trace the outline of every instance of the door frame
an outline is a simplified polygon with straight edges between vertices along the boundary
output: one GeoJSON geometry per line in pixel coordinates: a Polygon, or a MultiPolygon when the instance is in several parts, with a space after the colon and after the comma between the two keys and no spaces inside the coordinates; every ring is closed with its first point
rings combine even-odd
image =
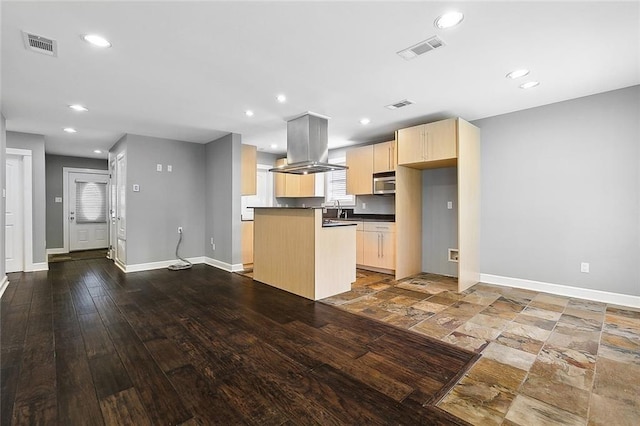
{"type": "MultiPolygon", "coordinates": [[[[22,183],[23,187],[19,189],[23,191],[23,218],[23,272],[35,271],[35,267],[33,261],[33,232],[32,209],[33,201],[32,164],[32,151],[26,149],[6,148],[6,155],[22,157],[22,169],[23,179],[22,183]]],[[[6,258],[1,261],[6,262],[6,258]]]]}
{"type": "MultiPolygon", "coordinates": [[[[69,253],[70,244],[69,239],[70,238],[69,231],[69,206],[68,208],[69,193],[68,186],[70,173],[79,173],[103,175],[109,177],[109,170],[91,169],[81,168],[63,167],[63,253],[69,253]]],[[[107,233],[109,239],[108,244],[111,244],[111,239],[109,229],[107,233]]],[[[109,227],[111,222],[107,221],[109,227]]]]}

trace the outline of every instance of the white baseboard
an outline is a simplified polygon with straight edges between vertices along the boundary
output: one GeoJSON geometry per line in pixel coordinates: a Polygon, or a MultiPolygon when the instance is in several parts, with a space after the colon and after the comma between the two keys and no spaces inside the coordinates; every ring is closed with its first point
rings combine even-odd
{"type": "Polygon", "coordinates": [[[34,263],[28,266],[28,268],[26,265],[24,272],[26,272],[49,271],[48,262],[42,262],[40,263],[34,263]]]}
{"type": "Polygon", "coordinates": [[[640,308],[640,296],[629,295],[575,287],[523,279],[486,274],[480,274],[480,279],[482,283],[492,284],[501,286],[525,289],[554,294],[557,295],[577,298],[618,305],[640,308]]]}
{"type": "Polygon", "coordinates": [[[68,250],[66,250],[63,248],[52,248],[50,249],[46,249],[46,253],[48,257],[48,255],[57,254],[64,254],[68,253],[68,250]]]}
{"type": "Polygon", "coordinates": [[[243,271],[244,269],[242,264],[231,264],[224,262],[208,257],[204,257],[204,263],[211,266],[224,270],[228,272],[236,272],[243,271]]]}
{"type": "Polygon", "coordinates": [[[1,298],[5,291],[9,283],[8,276],[7,278],[6,274],[0,282],[0,298],[1,298]]]}

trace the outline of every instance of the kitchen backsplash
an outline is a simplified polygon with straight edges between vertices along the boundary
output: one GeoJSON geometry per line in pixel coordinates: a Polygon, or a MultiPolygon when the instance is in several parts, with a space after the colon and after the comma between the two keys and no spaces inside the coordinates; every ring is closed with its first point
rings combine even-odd
{"type": "Polygon", "coordinates": [[[363,196],[356,196],[356,205],[354,208],[354,213],[359,214],[395,214],[395,196],[367,195],[363,196]],[[362,208],[364,203],[366,208],[362,208]]]}
{"type": "MultiPolygon", "coordinates": [[[[343,207],[353,209],[354,213],[359,214],[395,214],[395,196],[367,195],[362,196],[356,196],[356,206],[349,206],[343,205],[343,207]]],[[[324,197],[308,197],[304,198],[276,198],[276,206],[301,207],[320,207],[325,201],[324,197]]]]}

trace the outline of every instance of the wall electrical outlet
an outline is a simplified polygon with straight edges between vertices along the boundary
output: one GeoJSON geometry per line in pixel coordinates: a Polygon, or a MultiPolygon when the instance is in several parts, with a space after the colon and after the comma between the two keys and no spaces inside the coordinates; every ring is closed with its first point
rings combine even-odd
{"type": "Polygon", "coordinates": [[[162,172],[162,168],[163,170],[162,164],[157,164],[156,167],[156,171],[158,172],[162,172]]]}
{"type": "Polygon", "coordinates": [[[212,250],[215,250],[215,245],[213,237],[210,239],[210,243],[212,247],[212,250]]]}
{"type": "Polygon", "coordinates": [[[167,165],[167,172],[172,172],[172,165],[167,165]]]}
{"type": "Polygon", "coordinates": [[[590,271],[590,264],[586,262],[582,262],[580,266],[580,271],[583,273],[589,273],[590,271]]]}
{"type": "Polygon", "coordinates": [[[448,201],[447,204],[447,209],[452,209],[453,207],[453,203],[452,201],[448,201]]]}
{"type": "Polygon", "coordinates": [[[362,205],[362,209],[365,210],[366,208],[366,203],[363,202],[362,205]]]}
{"type": "Polygon", "coordinates": [[[181,226],[177,228],[178,233],[181,234],[182,234],[183,230],[183,229],[181,226]]]}

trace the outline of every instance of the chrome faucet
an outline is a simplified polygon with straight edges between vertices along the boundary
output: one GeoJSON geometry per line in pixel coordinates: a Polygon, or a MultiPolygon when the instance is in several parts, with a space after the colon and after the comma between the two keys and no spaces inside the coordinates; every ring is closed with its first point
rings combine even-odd
{"type": "Polygon", "coordinates": [[[334,202],[334,207],[335,207],[337,203],[337,218],[340,218],[342,214],[342,211],[339,200],[335,199],[334,202]]]}

